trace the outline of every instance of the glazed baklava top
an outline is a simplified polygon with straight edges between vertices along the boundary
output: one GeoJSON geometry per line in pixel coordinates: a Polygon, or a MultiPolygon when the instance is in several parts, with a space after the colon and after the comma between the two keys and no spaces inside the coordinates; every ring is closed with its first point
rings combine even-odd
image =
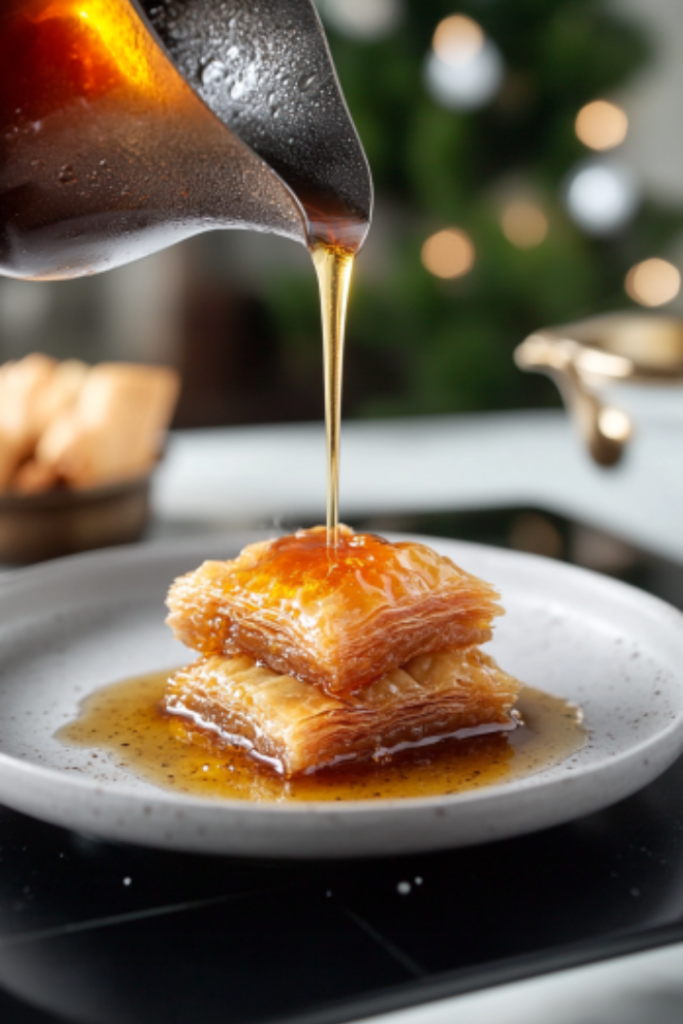
{"type": "Polygon", "coordinates": [[[494,588],[456,566],[450,559],[417,542],[394,542],[341,527],[338,547],[328,547],[326,528],[320,527],[248,546],[234,561],[210,561],[173,583],[168,597],[169,623],[179,640],[203,654],[247,655],[276,672],[291,675],[339,697],[360,690],[412,658],[438,650],[476,645],[490,639],[492,618],[502,613],[494,588]]]}

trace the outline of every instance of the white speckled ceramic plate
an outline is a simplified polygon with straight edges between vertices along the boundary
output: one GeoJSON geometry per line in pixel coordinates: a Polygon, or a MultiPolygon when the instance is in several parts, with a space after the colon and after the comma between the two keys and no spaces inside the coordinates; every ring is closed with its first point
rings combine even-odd
{"type": "Polygon", "coordinates": [[[588,745],[564,763],[522,780],[440,798],[286,805],[192,798],[165,792],[100,758],[94,770],[89,751],[64,747],[53,736],[61,724],[75,717],[81,698],[107,683],[191,660],[164,625],[164,595],[171,580],[209,557],[232,557],[253,535],[232,536],[113,549],[13,573],[0,579],[0,802],[53,823],[116,840],[196,851],[295,857],[347,856],[405,852],[477,843],[550,826],[609,805],[652,780],[683,751],[683,615],[658,600],[617,582],[554,561],[463,543],[426,538],[435,548],[500,588],[508,615],[499,621],[491,649],[502,665],[527,683],[581,704],[590,733],[588,745]]]}

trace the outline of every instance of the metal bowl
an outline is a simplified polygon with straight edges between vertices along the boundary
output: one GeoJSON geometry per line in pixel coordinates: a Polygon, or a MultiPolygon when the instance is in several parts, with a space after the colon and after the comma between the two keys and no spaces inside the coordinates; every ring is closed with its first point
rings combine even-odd
{"type": "Polygon", "coordinates": [[[97,488],[78,490],[59,488],[33,495],[7,495],[0,497],[0,561],[14,565],[27,564],[88,550],[137,541],[143,534],[149,521],[151,473],[140,477],[97,488]]]}
{"type": "Polygon", "coordinates": [[[641,420],[654,410],[659,418],[680,418],[683,409],[683,319],[676,316],[626,311],[601,316],[570,324],[547,328],[534,332],[515,350],[515,360],[521,369],[545,373],[554,380],[594,460],[600,465],[609,466],[618,463],[633,432],[633,419],[641,420]]]}

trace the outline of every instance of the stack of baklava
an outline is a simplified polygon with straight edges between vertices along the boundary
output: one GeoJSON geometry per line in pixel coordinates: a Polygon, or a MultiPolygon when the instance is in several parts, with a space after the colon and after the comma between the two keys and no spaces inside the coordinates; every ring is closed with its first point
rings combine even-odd
{"type": "Polygon", "coordinates": [[[234,561],[210,561],[175,582],[169,591],[169,624],[182,642],[199,653],[198,660],[169,679],[164,708],[186,724],[190,733],[200,730],[220,744],[239,746],[286,777],[353,760],[390,757],[394,752],[480,731],[510,728],[516,724],[512,711],[520,685],[479,648],[491,637],[492,618],[502,613],[495,590],[422,543],[394,542],[341,527],[337,546],[329,545],[326,528],[305,529],[289,536],[250,545],[234,561]]]}

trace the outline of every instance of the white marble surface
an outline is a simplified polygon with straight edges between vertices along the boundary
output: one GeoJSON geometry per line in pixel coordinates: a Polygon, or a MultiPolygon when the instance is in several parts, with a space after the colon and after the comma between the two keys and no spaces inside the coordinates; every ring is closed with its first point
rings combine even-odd
{"type": "MultiPolygon", "coordinates": [[[[343,429],[341,488],[341,516],[520,506],[540,507],[608,531],[648,551],[683,563],[683,423],[650,423],[637,433],[622,465],[610,470],[599,469],[590,461],[563,411],[527,411],[510,413],[348,422],[343,429]]],[[[155,512],[162,525],[188,528],[269,525],[284,518],[289,522],[324,518],[324,435],[321,423],[175,432],[170,438],[167,456],[157,476],[154,495],[155,512]]]]}
{"type": "Polygon", "coordinates": [[[455,1024],[550,1024],[644,1024],[647,1020],[657,1024],[679,1024],[683,1016],[683,943],[672,946],[560,972],[371,1018],[373,1024],[455,1024]]]}

